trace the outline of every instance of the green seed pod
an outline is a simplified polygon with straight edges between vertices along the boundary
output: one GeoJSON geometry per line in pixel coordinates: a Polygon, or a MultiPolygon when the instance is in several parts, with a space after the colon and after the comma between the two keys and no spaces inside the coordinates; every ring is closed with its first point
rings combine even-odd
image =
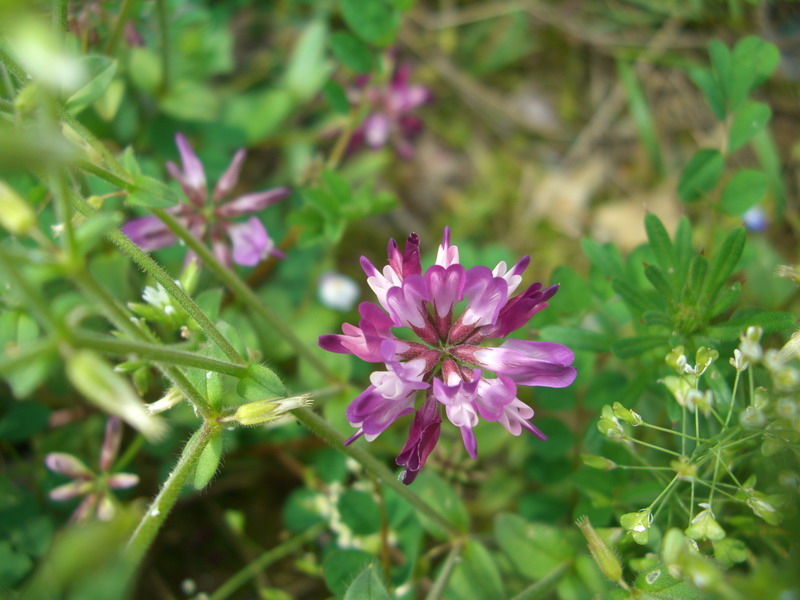
{"type": "Polygon", "coordinates": [[[615,554],[603,541],[594,529],[587,516],[583,516],[578,519],[576,523],[587,541],[589,549],[594,560],[600,569],[607,578],[614,582],[618,582],[622,581],[622,566],[619,560],[615,554]]]}

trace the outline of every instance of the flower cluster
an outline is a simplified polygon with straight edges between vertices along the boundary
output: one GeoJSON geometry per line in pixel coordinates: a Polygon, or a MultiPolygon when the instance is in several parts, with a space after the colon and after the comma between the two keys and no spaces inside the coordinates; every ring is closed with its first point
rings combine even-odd
{"type": "Polygon", "coordinates": [[[431,92],[426,86],[410,84],[411,68],[407,65],[400,65],[394,72],[390,81],[384,85],[368,84],[368,78],[361,78],[354,87],[349,90],[350,101],[355,105],[367,104],[370,108],[370,112],[359,127],[354,132],[350,141],[350,148],[354,149],[365,144],[373,149],[379,149],[391,142],[397,153],[404,159],[410,159],[413,154],[412,140],[423,128],[422,120],[412,114],[417,108],[431,101],[433,97],[431,92]]]}
{"type": "Polygon", "coordinates": [[[557,285],[545,288],[538,282],[513,297],[530,260],[528,255],[510,268],[502,261],[492,270],[482,265],[467,269],[459,263],[459,249],[450,243],[447,227],[435,263],[422,273],[418,235],[411,233],[402,252],[393,239],[388,245],[389,263],[381,272],[368,259],[361,257],[362,266],[381,306],[367,302],[359,304],[360,325],[343,324],[343,335],[321,335],[319,345],[330,352],[352,354],[368,362],[384,363],[386,370],[372,372],[371,385],[348,406],[347,418],[357,431],[346,443],[351,443],[363,435],[371,442],[400,416],[415,413],[406,444],[396,460],[404,468],[403,482],[412,483],[439,439],[442,405],[448,420],[459,429],[469,456],[477,458],[477,445],[473,430],[480,418],[502,424],[515,437],[524,429],[545,440],[545,436],[529,421],[534,411],[516,397],[517,385],[564,387],[574,382],[573,352],[562,344],[510,339],[495,347],[484,344],[494,338],[503,338],[526,324],[557,291],[557,285]],[[394,335],[392,328],[409,328],[420,341],[404,341],[394,335]],[[419,391],[425,392],[422,405],[415,409],[415,400],[419,391]],[[455,309],[461,301],[467,301],[459,315],[455,309]]]}
{"type": "Polygon", "coordinates": [[[76,522],[87,520],[93,511],[100,520],[108,521],[112,519],[115,513],[115,501],[111,493],[111,489],[125,489],[135,486],[140,479],[137,475],[129,473],[109,473],[117,456],[122,438],[122,421],[116,417],[111,417],[107,422],[104,440],[99,459],[100,474],[93,473],[78,457],[65,453],[49,453],[45,458],[45,464],[50,471],[70,477],[74,480],[52,489],[48,497],[55,501],[67,501],[79,496],[85,496],[73,514],[72,520],[76,522]]]}
{"type": "MultiPolygon", "coordinates": [[[[234,156],[229,166],[217,182],[209,203],[204,167],[184,136],[178,133],[176,139],[182,162],[182,169],[172,162],[167,162],[167,169],[170,175],[180,183],[188,201],[168,209],[197,239],[208,239],[218,260],[228,266],[233,262],[243,266],[255,266],[270,255],[282,256],[259,219],[255,216],[244,222],[238,222],[234,219],[258,212],[288,196],[290,191],[286,186],[230,198],[231,194],[238,182],[240,171],[246,156],[245,150],[239,150],[234,156]]],[[[149,252],[173,245],[177,241],[176,237],[161,220],[153,215],[128,221],[121,230],[143,250],[149,252]]]]}

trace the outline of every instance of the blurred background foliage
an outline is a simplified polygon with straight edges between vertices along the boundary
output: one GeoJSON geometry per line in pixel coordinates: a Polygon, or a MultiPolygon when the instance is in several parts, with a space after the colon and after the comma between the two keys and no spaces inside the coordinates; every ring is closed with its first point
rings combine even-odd
{"type": "MultiPolygon", "coordinates": [[[[359,318],[320,301],[319,278],[332,269],[359,282],[362,300],[370,299],[357,257],[382,260],[387,239],[417,231],[429,265],[444,225],[450,225],[464,264],[492,264],[531,253],[527,280],[562,284],[550,306],[521,337],[557,340],[575,349],[578,380],[568,389],[538,389],[520,397],[537,409],[536,425],[550,438],[513,438],[490,424],[476,429],[481,450],[479,461],[470,461],[454,431],[447,431],[414,488],[460,529],[472,532],[443,594],[445,598],[478,600],[522,596],[583,600],[612,590],[586,549],[574,520],[584,514],[621,556],[637,598],[797,597],[797,440],[771,458],[758,458],[744,467],[743,479],[758,473],[765,490],[789,494],[781,526],[738,516],[738,535],[748,541],[745,562],[726,573],[739,596],[720,586],[700,592],[645,560],[659,549],[661,532],[642,549],[620,528],[619,515],[648,505],[665,486],[629,470],[602,471],[583,464],[581,452],[627,462],[627,452],[597,430],[602,407],[617,401],[670,428],[681,410],[659,380],[672,372],[663,358],[673,347],[682,344],[693,354],[700,345],[718,348],[717,379],[732,382],[734,370],[728,363],[741,329],[759,324],[766,334],[764,346],[780,347],[796,323],[797,285],[774,276],[775,267],[798,261],[798,77],[800,77],[800,7],[789,0],[184,0],[73,1],[66,4],[70,32],[64,43],[65,65],[41,61],[33,50],[47,45],[48,2],[0,1],[2,48],[37,76],[25,87],[0,66],[0,175],[37,208],[37,222],[45,232],[56,221],[39,173],[53,164],[74,166],[76,136],[45,127],[31,115],[48,72],[57,86],[77,64],[84,70],[83,84],[65,98],[64,109],[142,174],[166,182],[165,160],[176,160],[175,133],[186,133],[214,182],[239,147],[248,149],[239,187],[253,191],[283,184],[293,189],[289,200],[265,210],[262,220],[288,258],[268,260],[242,275],[297,336],[314,347],[318,336],[359,318]],[[413,82],[431,89],[434,100],[415,111],[425,128],[413,137],[413,153],[398,155],[392,142],[376,151],[347,142],[371,110],[353,101],[356,89],[387,83],[399,65],[409,65],[413,82]]],[[[54,504],[46,494],[65,479],[44,469],[44,455],[68,451],[89,463],[101,451],[104,417],[79,401],[53,353],[11,374],[0,398],[0,590],[27,590],[25,597],[121,598],[130,587],[134,598],[386,598],[358,595],[387,583],[399,598],[423,597],[432,588],[449,548],[445,534],[358,467],[295,424],[223,432],[223,468],[201,492],[187,489],[135,581],[118,552],[134,519],[133,508],[107,527],[67,528],[75,504],[54,504]],[[320,523],[277,563],[234,586],[234,572],[320,523]]],[[[227,331],[282,375],[295,392],[328,388],[330,381],[300,358],[292,345],[221,290],[205,304],[231,327],[227,331]]],[[[142,481],[117,496],[137,508],[163,481],[196,421],[186,404],[169,413],[172,429],[158,444],[127,430],[115,470],[133,470],[142,481]]],[[[138,302],[147,281],[109,244],[100,242],[86,255],[91,271],[123,302],[138,302]]],[[[351,357],[318,353],[350,385],[319,397],[315,405],[342,433],[350,433],[345,406],[365,386],[371,367],[351,357]]],[[[147,214],[132,195],[126,205],[114,187],[84,169],[73,183],[119,226],[125,217],[147,214]]],[[[12,293],[0,316],[1,345],[24,344],[41,336],[36,323],[12,293]]],[[[67,281],[46,281],[55,312],[66,314],[82,302],[67,281]]],[[[164,392],[157,372],[145,364],[132,372],[137,389],[149,402],[164,392]]],[[[377,458],[394,456],[405,439],[397,427],[368,447],[377,458]]],[[[181,272],[185,248],[176,246],[155,254],[176,278],[181,272]]],[[[163,338],[178,343],[182,332],[168,323],[150,322],[163,338]]],[[[201,272],[199,290],[219,289],[209,273],[201,272]]],[[[684,525],[671,515],[653,531],[684,525]]],[[[167,204],[179,188],[159,189],[167,204]]],[[[140,204],[153,205],[148,188],[140,204]]]]}

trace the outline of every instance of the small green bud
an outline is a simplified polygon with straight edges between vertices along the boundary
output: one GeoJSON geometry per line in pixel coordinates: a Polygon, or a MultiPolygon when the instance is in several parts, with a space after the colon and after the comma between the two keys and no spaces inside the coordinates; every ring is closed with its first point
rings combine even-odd
{"type": "Polygon", "coordinates": [[[245,426],[249,426],[258,425],[270,422],[274,422],[287,416],[288,412],[311,404],[310,397],[307,393],[303,395],[280,399],[263,400],[242,405],[238,407],[233,417],[225,420],[234,420],[245,426]]]}
{"type": "Polygon", "coordinates": [[[605,436],[612,440],[618,441],[625,439],[625,433],[624,429],[615,416],[611,407],[607,405],[605,405],[602,410],[600,418],[597,425],[599,431],[605,436]]]}
{"type": "Polygon", "coordinates": [[[793,367],[785,366],[773,374],[774,381],[777,387],[782,390],[789,391],[795,390],[800,384],[800,371],[793,367]]]}
{"type": "Polygon", "coordinates": [[[696,363],[694,370],[697,375],[701,375],[705,372],[712,362],[719,358],[719,352],[714,349],[710,349],[702,346],[697,350],[695,359],[696,363]]]}
{"type": "Polygon", "coordinates": [[[653,520],[653,514],[647,509],[643,509],[639,511],[623,514],[620,518],[620,525],[627,530],[637,544],[643,545],[647,544],[649,535],[649,530],[653,520]]]}
{"type": "Polygon", "coordinates": [[[750,489],[746,490],[747,496],[746,502],[753,512],[755,514],[766,522],[771,525],[779,525],[783,519],[783,516],[776,506],[778,497],[774,496],[768,497],[764,494],[755,490],[750,489]]]}
{"type": "Polygon", "coordinates": [[[594,529],[587,516],[581,516],[576,522],[587,542],[591,555],[603,574],[611,581],[616,582],[622,582],[622,567],[620,562],[616,555],[603,541],[594,529]]]}
{"type": "Polygon", "coordinates": [[[151,415],[128,381],[120,376],[104,359],[91,350],[78,350],[68,357],[66,367],[66,374],[73,386],[85,397],[105,412],[118,416],[151,440],[156,439],[161,436],[165,429],[163,421],[151,415]]]}
{"type": "Polygon", "coordinates": [[[714,541],[722,540],[725,536],[725,532],[716,520],[710,505],[702,502],[700,505],[703,509],[692,520],[690,525],[685,532],[687,536],[695,540],[701,541],[707,539],[714,541]]]}
{"type": "Polygon", "coordinates": [[[754,389],[753,407],[759,411],[763,411],[767,410],[770,404],[770,396],[768,391],[764,386],[760,386],[754,389]]]}
{"type": "Polygon", "coordinates": [[[667,355],[665,359],[666,364],[676,371],[681,374],[685,373],[685,368],[687,364],[687,360],[685,354],[685,349],[683,345],[679,345],[671,350],[667,355]]]}
{"type": "Polygon", "coordinates": [[[793,422],[800,413],[797,400],[791,397],[782,397],[776,404],[776,413],[782,418],[788,421],[793,422]]]}
{"type": "Polygon", "coordinates": [[[36,218],[34,213],[30,206],[16,191],[0,179],[0,225],[14,235],[19,236],[25,236],[36,224],[36,218]]]}
{"type": "Polygon", "coordinates": [[[595,469],[604,470],[614,470],[618,465],[613,461],[602,456],[600,456],[582,453],[581,455],[582,462],[587,466],[595,469]]]}
{"type": "Polygon", "coordinates": [[[620,402],[614,402],[613,407],[613,413],[616,418],[624,422],[634,426],[638,426],[642,424],[643,420],[640,415],[633,411],[624,407],[620,402]]]}

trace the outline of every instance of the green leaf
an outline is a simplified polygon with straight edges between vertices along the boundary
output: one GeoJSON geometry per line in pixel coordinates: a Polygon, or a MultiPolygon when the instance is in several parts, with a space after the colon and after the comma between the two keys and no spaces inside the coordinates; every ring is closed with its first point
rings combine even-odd
{"type": "Polygon", "coordinates": [[[294,110],[297,104],[297,100],[291,92],[283,87],[245,94],[237,95],[228,101],[225,108],[224,122],[242,130],[250,143],[254,143],[263,140],[275,132],[294,110]]]}
{"type": "Polygon", "coordinates": [[[346,550],[334,549],[326,557],[322,566],[324,579],[329,589],[335,594],[344,594],[351,583],[355,581],[357,575],[370,566],[377,567],[377,560],[373,555],[361,550],[346,550]]]}
{"type": "Polygon", "coordinates": [[[733,152],[745,145],[749,140],[766,126],[771,117],[771,110],[769,106],[760,102],[748,102],[739,109],[735,114],[731,124],[728,142],[728,151],[733,152]]]}
{"type": "Polygon", "coordinates": [[[725,121],[727,112],[726,107],[724,91],[712,72],[705,69],[697,68],[689,71],[689,76],[695,84],[703,93],[706,101],[717,119],[721,122],[725,121]]]}
{"type": "Polygon", "coordinates": [[[32,569],[33,563],[27,555],[15,551],[9,542],[3,540],[0,544],[0,590],[7,590],[22,579],[32,569]]]}
{"type": "Polygon", "coordinates": [[[382,581],[378,574],[378,570],[374,564],[369,564],[353,581],[347,589],[344,596],[344,600],[389,600],[390,597],[382,581]]]}
{"type": "Polygon", "coordinates": [[[283,522],[289,531],[296,534],[305,531],[310,527],[323,520],[317,508],[317,501],[318,495],[307,488],[302,487],[296,489],[290,493],[283,505],[283,522]]]}
{"type": "Polygon", "coordinates": [[[639,312],[643,312],[650,309],[656,308],[654,304],[640,291],[629,282],[623,279],[615,278],[612,281],[612,288],[625,302],[629,307],[639,312]]]}
{"type": "Polygon", "coordinates": [[[208,371],[206,375],[206,393],[209,404],[214,410],[218,411],[221,407],[224,389],[223,384],[222,377],[220,373],[208,371]]]}
{"type": "Polygon", "coordinates": [[[535,581],[545,577],[557,568],[565,561],[574,557],[575,551],[563,529],[547,524],[529,522],[519,516],[511,514],[499,514],[495,521],[494,531],[497,542],[508,559],[517,571],[524,576],[535,581]]]}
{"type": "Polygon", "coordinates": [[[730,92],[732,72],[731,55],[727,46],[723,43],[717,40],[712,40],[709,44],[709,54],[715,76],[723,96],[727,104],[730,92]]]}
{"type": "Polygon", "coordinates": [[[640,574],[633,585],[636,589],[645,593],[641,596],[650,600],[702,600],[706,597],[687,582],[671,576],[664,565],[659,565],[640,574]]]}
{"type": "Polygon", "coordinates": [[[673,294],[673,290],[669,280],[664,272],[658,267],[654,265],[646,265],[644,271],[647,278],[664,300],[668,301],[672,299],[673,294]]]}
{"type": "Polygon", "coordinates": [[[256,401],[284,397],[286,396],[286,389],[278,376],[270,369],[264,365],[256,364],[252,364],[248,366],[246,375],[240,379],[237,385],[237,392],[244,398],[250,401],[256,401]]]}
{"type": "Polygon", "coordinates": [[[679,289],[683,286],[686,278],[693,253],[692,242],[692,234],[691,225],[687,217],[683,216],[680,219],[676,228],[674,245],[675,261],[675,278],[679,289]]]}
{"type": "Polygon", "coordinates": [[[13,401],[5,414],[0,417],[0,440],[11,442],[21,442],[28,439],[47,428],[50,411],[47,407],[32,400],[13,401]]]}
{"type": "Polygon", "coordinates": [[[486,548],[474,539],[470,539],[465,546],[459,562],[453,572],[447,587],[446,597],[462,600],[504,600],[506,597],[499,570],[492,556],[486,548]]]}
{"type": "Polygon", "coordinates": [[[612,244],[608,243],[602,245],[588,238],[581,239],[581,246],[584,252],[591,262],[596,267],[607,277],[624,277],[624,267],[618,250],[612,244]]]}
{"type": "Polygon", "coordinates": [[[647,98],[639,82],[635,71],[629,61],[618,59],[617,64],[620,80],[627,94],[631,114],[639,132],[655,172],[662,172],[663,164],[661,154],[661,147],[647,98]]]}
{"type": "Polygon", "coordinates": [[[325,48],[327,44],[328,30],[324,21],[314,21],[307,25],[298,40],[289,60],[285,77],[286,88],[291,92],[301,101],[306,101],[313,97],[322,87],[329,76],[333,68],[325,56],[325,48]]]}
{"type": "Polygon", "coordinates": [[[794,314],[782,312],[769,312],[765,311],[739,318],[735,318],[721,325],[710,327],[706,330],[707,335],[718,338],[724,341],[733,340],[737,338],[741,332],[752,326],[758,326],[762,328],[765,334],[785,331],[796,327],[797,319],[794,314]]]}
{"type": "Polygon", "coordinates": [[[219,430],[212,434],[213,436],[202,452],[198,460],[192,482],[194,488],[198,490],[205,488],[218,470],[222,454],[223,446],[223,438],[219,430]]]}
{"type": "MultiPolygon", "coordinates": [[[[414,487],[416,491],[431,507],[456,528],[461,531],[467,531],[469,524],[469,514],[462,500],[453,487],[432,471],[428,470],[423,470],[414,482],[414,487]]],[[[450,534],[442,530],[423,513],[417,513],[424,528],[432,535],[438,539],[449,539],[450,534]]]]}
{"type": "Polygon", "coordinates": [[[130,77],[134,85],[141,90],[150,94],[155,94],[161,85],[163,77],[162,64],[157,53],[153,50],[145,47],[134,47],[129,49],[129,55],[127,73],[130,77]]]}
{"type": "Polygon", "coordinates": [[[220,102],[219,96],[208,86],[192,80],[180,80],[171,85],[167,94],[160,100],[160,107],[167,114],[178,119],[190,121],[209,122],[215,121],[218,117],[220,102]]]}
{"type": "Polygon", "coordinates": [[[696,255],[692,260],[689,270],[688,278],[685,287],[681,296],[681,301],[686,304],[691,306],[695,305],[702,291],[708,268],[708,261],[701,255],[696,255]]]}
{"type": "Polygon", "coordinates": [[[376,532],[380,529],[381,521],[380,507],[369,493],[353,489],[349,489],[342,493],[338,502],[339,512],[344,523],[357,535],[368,535],[376,532]]]}
{"type": "Polygon", "coordinates": [[[737,43],[732,53],[729,86],[727,91],[729,111],[736,111],[747,96],[754,88],[765,81],[778,65],[780,56],[776,47],[754,36],[747,36],[737,43]]]}
{"type": "Polygon", "coordinates": [[[217,320],[219,316],[219,312],[223,295],[223,290],[219,288],[205,290],[196,297],[196,302],[198,306],[207,317],[213,322],[217,320]]]}
{"type": "Polygon", "coordinates": [[[672,325],[672,319],[666,312],[661,311],[647,310],[642,315],[643,322],[647,325],[657,325],[671,327],[672,325]]]}
{"type": "Polygon", "coordinates": [[[648,351],[668,344],[668,338],[665,336],[640,336],[622,339],[612,345],[612,352],[620,358],[629,358],[638,356],[648,351]]]}
{"type": "Polygon", "coordinates": [[[730,309],[738,300],[741,293],[742,287],[740,282],[735,282],[732,286],[723,292],[716,300],[707,313],[708,318],[710,319],[730,309]]]}
{"type": "Polygon", "coordinates": [[[723,213],[733,216],[741,216],[760,201],[764,196],[768,188],[769,182],[768,176],[762,171],[751,169],[745,169],[736,173],[728,183],[722,193],[721,208],[723,213]]]}
{"type": "Polygon", "coordinates": [[[555,341],[566,345],[575,350],[585,350],[593,352],[606,352],[610,350],[611,342],[611,337],[602,333],[583,329],[576,327],[570,327],[555,325],[543,327],[540,333],[540,338],[545,341],[555,341]]]}
{"type": "Polygon", "coordinates": [[[400,14],[392,5],[383,0],[372,0],[368,2],[361,0],[341,0],[340,6],[343,18],[352,31],[366,42],[380,46],[388,46],[393,42],[400,24],[400,14]]]}
{"type": "Polygon", "coordinates": [[[330,43],[331,49],[335,57],[351,70],[358,74],[363,74],[371,71],[373,62],[372,57],[372,53],[368,46],[351,34],[344,32],[336,32],[331,36],[330,43]]]}
{"type": "Polygon", "coordinates": [[[654,213],[648,213],[645,217],[645,227],[651,249],[659,265],[663,270],[668,272],[674,266],[675,260],[675,255],[672,243],[668,234],[660,219],[654,213]]]}
{"type": "Polygon", "coordinates": [[[332,80],[328,80],[322,88],[323,95],[330,106],[339,114],[348,114],[350,110],[350,104],[345,91],[344,90],[341,85],[332,80]]]}
{"type": "Polygon", "coordinates": [[[76,114],[102,96],[112,81],[117,69],[117,61],[104,56],[86,56],[81,60],[89,75],[89,81],[71,95],[65,103],[65,107],[69,112],[76,114]]]}
{"type": "Polygon", "coordinates": [[[173,206],[179,202],[181,198],[177,192],[159,180],[145,175],[138,175],[134,177],[134,185],[133,190],[128,193],[127,202],[132,205],[143,206],[153,208],[165,208],[173,206]]]}
{"type": "Polygon", "coordinates": [[[740,227],[731,231],[723,242],[722,246],[718,249],[710,266],[709,272],[704,290],[710,301],[714,300],[719,290],[730,276],[738,262],[744,248],[745,242],[745,230],[740,227]]]}
{"type": "Polygon", "coordinates": [[[683,202],[691,203],[696,201],[715,186],[723,173],[724,159],[720,152],[715,149],[700,149],[692,158],[682,172],[678,185],[678,194],[683,202]]]}

